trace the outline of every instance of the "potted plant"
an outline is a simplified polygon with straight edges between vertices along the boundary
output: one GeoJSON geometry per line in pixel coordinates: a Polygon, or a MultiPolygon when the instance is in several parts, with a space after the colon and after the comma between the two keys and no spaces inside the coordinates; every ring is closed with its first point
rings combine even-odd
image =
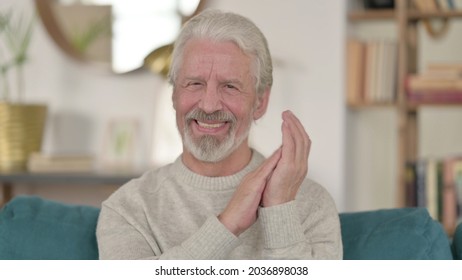
{"type": "Polygon", "coordinates": [[[33,31],[34,17],[26,18],[22,16],[16,18],[11,10],[7,12],[0,11],[0,172],[4,172],[22,170],[26,168],[28,158],[31,153],[40,150],[47,109],[46,105],[38,104],[26,104],[24,98],[24,84],[25,82],[23,70],[24,65],[27,60],[27,54],[33,31]],[[13,87],[13,81],[17,84],[13,87]]]}

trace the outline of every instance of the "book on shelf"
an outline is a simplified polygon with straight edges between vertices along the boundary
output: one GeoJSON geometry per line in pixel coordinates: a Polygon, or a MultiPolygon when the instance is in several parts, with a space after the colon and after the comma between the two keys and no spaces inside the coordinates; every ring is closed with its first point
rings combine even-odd
{"type": "Polygon", "coordinates": [[[449,158],[444,161],[444,167],[442,173],[443,180],[442,193],[442,206],[441,211],[442,215],[440,219],[447,231],[451,233],[454,232],[457,224],[458,216],[458,207],[462,207],[462,201],[460,204],[457,199],[454,174],[454,163],[458,162],[460,159],[449,158]]]}
{"type": "Polygon", "coordinates": [[[462,64],[433,63],[428,65],[426,69],[421,74],[411,74],[407,77],[406,84],[406,89],[408,98],[411,102],[426,103],[462,103],[462,64]]]}
{"type": "Polygon", "coordinates": [[[408,99],[411,103],[424,104],[448,104],[455,103],[453,104],[462,103],[462,91],[447,91],[449,92],[437,91],[408,91],[408,99]]]}
{"type": "Polygon", "coordinates": [[[417,204],[416,183],[416,166],[415,162],[407,162],[405,168],[405,205],[408,207],[415,207],[417,204]]]}
{"type": "Polygon", "coordinates": [[[429,63],[426,68],[423,74],[421,75],[428,77],[446,78],[455,79],[462,78],[462,64],[458,63],[429,63]]]}
{"type": "Polygon", "coordinates": [[[416,191],[415,190],[416,198],[416,207],[426,207],[427,197],[426,199],[427,194],[426,192],[427,188],[426,186],[427,182],[426,181],[426,177],[425,173],[427,169],[426,166],[426,161],[422,160],[416,162],[416,183],[415,187],[416,191]]]}
{"type": "Polygon", "coordinates": [[[347,45],[347,100],[349,104],[374,103],[390,103],[395,100],[397,81],[397,46],[396,42],[388,40],[371,40],[365,41],[354,38],[349,38],[347,45]]]}
{"type": "Polygon", "coordinates": [[[364,99],[364,88],[365,46],[361,41],[352,38],[347,41],[347,59],[346,63],[347,79],[347,100],[348,104],[356,104],[361,103],[364,99]]]}
{"type": "Polygon", "coordinates": [[[453,10],[460,6],[461,6],[460,3],[456,5],[455,0],[447,0],[447,1],[449,8],[453,10]]]}
{"type": "Polygon", "coordinates": [[[413,74],[409,75],[408,80],[408,86],[410,90],[422,91],[445,90],[462,90],[462,63],[434,63],[436,62],[427,64],[426,68],[419,74],[413,74]]]}
{"type": "Polygon", "coordinates": [[[436,3],[439,9],[440,10],[444,11],[451,10],[450,4],[449,4],[447,0],[436,0],[436,3]]]}
{"type": "Polygon", "coordinates": [[[441,222],[446,231],[450,234],[454,232],[456,225],[462,221],[462,156],[453,156],[455,157],[433,158],[420,159],[415,162],[410,162],[406,164],[406,206],[411,207],[426,207],[429,213],[432,218],[441,222]]]}
{"type": "Polygon", "coordinates": [[[423,192],[425,193],[425,201],[422,202],[423,206],[426,206],[431,217],[436,220],[440,220],[440,214],[439,206],[441,203],[441,197],[439,197],[440,190],[438,189],[439,185],[439,179],[440,179],[438,175],[441,167],[439,162],[434,159],[430,159],[425,162],[426,167],[424,165],[425,170],[423,170],[423,176],[425,176],[425,181],[424,188],[423,192]]]}
{"type": "Polygon", "coordinates": [[[423,75],[419,75],[411,74],[408,78],[408,87],[409,91],[431,92],[446,91],[462,91],[462,78],[435,77],[428,77],[423,75]]]}
{"type": "Polygon", "coordinates": [[[34,153],[28,158],[27,168],[29,172],[38,173],[81,173],[90,172],[94,171],[94,160],[92,156],[82,155],[53,155],[38,153],[34,153]]]}
{"type": "Polygon", "coordinates": [[[457,161],[453,162],[452,169],[453,173],[455,190],[457,198],[457,202],[458,218],[457,224],[460,224],[462,221],[462,160],[457,161]]]}

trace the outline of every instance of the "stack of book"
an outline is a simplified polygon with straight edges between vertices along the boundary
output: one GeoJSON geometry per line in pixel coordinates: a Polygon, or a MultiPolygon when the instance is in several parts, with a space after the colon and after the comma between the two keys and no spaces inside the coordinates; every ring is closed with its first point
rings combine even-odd
{"type": "Polygon", "coordinates": [[[350,38],[347,43],[347,100],[350,105],[369,103],[390,103],[394,102],[396,98],[397,78],[397,45],[395,41],[381,40],[376,40],[364,41],[354,38],[350,38]]]}
{"type": "Polygon", "coordinates": [[[457,224],[462,221],[462,157],[447,157],[443,158],[431,158],[421,159],[416,162],[408,163],[406,167],[406,204],[410,207],[426,207],[433,218],[440,221],[448,233],[453,233],[457,224]]]}
{"type": "Polygon", "coordinates": [[[462,103],[462,64],[433,63],[428,65],[423,73],[410,75],[407,80],[407,89],[408,99],[411,103],[424,104],[439,104],[462,103]]]}
{"type": "Polygon", "coordinates": [[[94,162],[93,157],[89,156],[81,155],[49,155],[38,153],[33,153],[29,158],[27,167],[29,172],[36,173],[88,173],[94,171],[94,162]]]}

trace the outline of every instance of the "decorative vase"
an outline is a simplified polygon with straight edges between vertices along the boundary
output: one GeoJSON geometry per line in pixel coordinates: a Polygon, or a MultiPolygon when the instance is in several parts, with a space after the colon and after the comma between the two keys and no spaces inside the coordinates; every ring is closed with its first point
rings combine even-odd
{"type": "Polygon", "coordinates": [[[0,172],[7,172],[22,171],[26,170],[27,160],[31,153],[39,151],[41,147],[47,112],[47,106],[40,104],[32,104],[10,103],[0,102],[0,172]]]}

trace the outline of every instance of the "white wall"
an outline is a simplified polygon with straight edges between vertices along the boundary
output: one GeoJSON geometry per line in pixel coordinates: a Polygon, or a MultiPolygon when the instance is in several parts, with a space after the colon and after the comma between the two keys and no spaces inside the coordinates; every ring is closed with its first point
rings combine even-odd
{"type": "MultiPolygon", "coordinates": [[[[397,195],[396,189],[397,181],[397,117],[396,110],[392,108],[362,108],[360,109],[349,109],[346,113],[347,118],[346,127],[346,182],[347,186],[346,203],[346,208],[350,211],[370,210],[375,209],[396,207],[397,195]]],[[[390,21],[370,21],[366,22],[353,23],[347,27],[349,35],[357,36],[366,40],[382,39],[397,40],[396,26],[390,21]]],[[[348,3],[353,4],[353,0],[348,3]]]]}
{"type": "MultiPolygon", "coordinates": [[[[267,0],[217,0],[211,1],[213,7],[238,12],[254,20],[267,36],[275,62],[275,81],[268,113],[255,127],[251,138],[252,144],[268,156],[280,143],[281,111],[291,109],[299,116],[313,141],[310,163],[309,176],[318,181],[331,192],[340,210],[345,210],[345,176],[344,172],[345,112],[343,100],[343,49],[344,27],[344,1],[313,1],[295,0],[291,1],[267,0]]],[[[138,120],[141,125],[141,138],[137,160],[139,165],[151,163],[151,151],[163,150],[168,143],[179,143],[177,133],[172,129],[165,131],[169,141],[153,140],[152,133],[163,129],[154,126],[167,122],[157,117],[156,112],[170,108],[170,99],[164,83],[159,77],[144,71],[123,75],[115,75],[74,61],[65,56],[53,43],[40,22],[35,31],[30,51],[30,60],[26,67],[27,86],[27,100],[45,102],[49,105],[50,115],[43,149],[48,152],[83,152],[100,155],[104,140],[104,131],[110,119],[131,118],[138,120]]],[[[78,191],[71,195],[69,190],[62,194],[61,200],[98,204],[95,194],[84,194],[78,191]]],[[[1,0],[0,9],[14,5],[30,11],[33,7],[32,0],[1,0]]],[[[42,194],[40,188],[24,188],[23,192],[36,193],[56,197],[52,194],[42,194]]],[[[169,157],[164,155],[158,160],[164,162],[169,157]]],[[[165,113],[173,116],[168,109],[165,113]]],[[[179,152],[177,145],[174,150],[179,152]]]]}

